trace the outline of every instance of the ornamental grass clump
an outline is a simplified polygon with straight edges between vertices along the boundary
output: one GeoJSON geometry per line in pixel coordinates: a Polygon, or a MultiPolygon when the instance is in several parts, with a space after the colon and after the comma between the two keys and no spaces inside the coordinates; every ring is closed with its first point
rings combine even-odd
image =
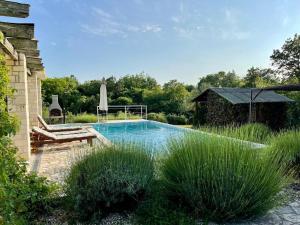
{"type": "Polygon", "coordinates": [[[153,178],[153,159],[142,149],[135,144],[125,143],[127,144],[115,145],[108,147],[96,149],[84,156],[72,166],[71,170],[66,180],[66,193],[71,207],[81,220],[87,220],[92,217],[100,218],[106,214],[115,211],[124,209],[129,210],[135,206],[138,201],[142,198],[153,178]]]}
{"type": "Polygon", "coordinates": [[[273,137],[270,141],[269,151],[267,151],[268,154],[273,161],[277,161],[277,163],[281,165],[285,165],[288,172],[293,171],[299,178],[300,176],[300,130],[289,130],[291,131],[282,132],[279,134],[273,137]]]}
{"type": "Polygon", "coordinates": [[[266,143],[272,134],[272,133],[271,129],[267,126],[263,124],[259,123],[250,123],[248,124],[242,125],[242,126],[238,128],[237,133],[238,138],[244,140],[260,143],[266,143]]]}
{"type": "Polygon", "coordinates": [[[287,182],[287,178],[283,175],[283,170],[270,160],[265,159],[263,154],[260,154],[258,150],[251,149],[249,146],[233,140],[215,138],[201,135],[202,134],[190,134],[181,140],[172,140],[169,144],[169,155],[162,167],[162,179],[170,198],[178,200],[185,203],[197,216],[218,221],[223,221],[247,218],[265,213],[278,204],[278,194],[287,182]]]}
{"type": "Polygon", "coordinates": [[[208,126],[200,127],[200,130],[207,132],[219,134],[219,135],[231,137],[243,140],[248,141],[259,143],[267,143],[271,136],[272,136],[272,132],[270,128],[267,126],[263,124],[257,123],[250,123],[241,126],[235,125],[231,125],[220,127],[212,127],[208,126]]]}

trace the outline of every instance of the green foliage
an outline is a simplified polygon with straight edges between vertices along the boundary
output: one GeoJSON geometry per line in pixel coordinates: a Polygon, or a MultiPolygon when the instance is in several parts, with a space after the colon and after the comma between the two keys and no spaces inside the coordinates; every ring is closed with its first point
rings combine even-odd
{"type": "Polygon", "coordinates": [[[118,98],[111,101],[111,104],[114,105],[131,105],[133,102],[131,98],[127,97],[118,97],[118,98]]]}
{"type": "Polygon", "coordinates": [[[244,79],[245,85],[244,83],[244,87],[259,88],[267,87],[270,86],[275,85],[279,83],[279,81],[275,74],[273,70],[269,69],[263,69],[251,67],[252,68],[248,69],[247,73],[244,79]]]}
{"type": "Polygon", "coordinates": [[[181,83],[176,80],[172,80],[164,84],[163,89],[164,94],[166,100],[164,104],[164,108],[163,112],[168,113],[174,113],[179,114],[185,112],[187,108],[186,101],[189,97],[189,93],[186,89],[185,84],[181,83]]]}
{"type": "Polygon", "coordinates": [[[93,216],[102,216],[107,213],[120,209],[125,209],[130,210],[143,196],[153,178],[153,162],[149,155],[140,147],[134,144],[126,143],[97,149],[86,155],[82,155],[79,160],[72,167],[69,175],[66,180],[66,193],[72,208],[82,220],[86,220],[93,216]]]}
{"type": "Polygon", "coordinates": [[[228,72],[220,71],[220,72],[213,74],[209,74],[202,78],[200,80],[197,86],[198,88],[201,92],[210,87],[239,87],[241,84],[241,78],[237,76],[237,75],[234,71],[230,72],[228,72]]]}
{"type": "Polygon", "coordinates": [[[4,39],[4,35],[0,30],[0,41],[1,43],[4,39]]]}
{"type": "Polygon", "coordinates": [[[259,143],[267,143],[272,136],[273,134],[272,132],[266,125],[257,123],[254,123],[250,124],[246,124],[241,126],[233,125],[222,126],[218,127],[208,126],[203,126],[199,127],[200,130],[205,132],[212,133],[213,133],[224,136],[231,137],[243,140],[248,141],[259,143]]]}
{"type": "Polygon", "coordinates": [[[293,38],[290,38],[286,40],[284,44],[279,51],[279,49],[274,50],[272,56],[271,54],[272,65],[276,66],[277,67],[277,71],[283,75],[287,78],[297,78],[299,83],[300,81],[300,56],[299,58],[300,52],[300,35],[296,34],[295,34],[293,38]]]}
{"type": "Polygon", "coordinates": [[[16,158],[16,148],[12,146],[11,142],[8,138],[2,137],[0,140],[0,198],[0,224],[29,224],[40,215],[49,212],[51,205],[51,199],[54,195],[55,186],[49,184],[44,178],[38,177],[34,174],[26,172],[26,162],[16,158]]]}
{"type": "Polygon", "coordinates": [[[85,114],[81,114],[74,116],[70,116],[70,118],[68,120],[69,123],[96,123],[98,120],[97,116],[93,114],[89,114],[83,113],[85,114]]]}
{"type": "Polygon", "coordinates": [[[147,117],[149,121],[150,120],[161,122],[166,123],[168,122],[166,117],[164,113],[149,113],[147,117]]]}
{"type": "Polygon", "coordinates": [[[260,215],[277,205],[278,201],[278,194],[286,184],[287,180],[283,174],[283,170],[270,160],[266,160],[259,152],[253,150],[248,146],[232,140],[216,138],[195,133],[187,136],[182,140],[173,140],[168,146],[170,151],[169,155],[162,167],[163,181],[166,189],[170,197],[178,199],[185,203],[199,216],[213,220],[222,221],[245,218],[260,215]]]}
{"type": "Polygon", "coordinates": [[[45,179],[37,176],[26,171],[26,165],[25,161],[18,159],[16,155],[17,149],[12,144],[8,136],[15,133],[19,124],[16,118],[8,114],[7,110],[6,101],[7,97],[13,98],[13,92],[9,86],[8,71],[5,65],[5,61],[4,56],[0,55],[0,224],[30,224],[39,214],[47,212],[49,208],[50,198],[53,190],[53,186],[49,186],[45,179]]]}
{"type": "Polygon", "coordinates": [[[56,78],[48,78],[42,82],[42,93],[44,101],[47,105],[51,104],[52,100],[51,96],[54,95],[59,95],[59,100],[61,105],[66,111],[70,111],[74,113],[78,113],[80,110],[80,94],[78,90],[77,89],[79,84],[75,76],[72,75],[68,77],[56,78]]]}
{"type": "Polygon", "coordinates": [[[9,87],[9,81],[8,70],[5,63],[5,58],[4,56],[0,54],[0,137],[15,133],[18,127],[18,121],[15,117],[8,114],[6,100],[7,102],[7,97],[12,97],[13,91],[9,87]]]}
{"type": "MultiPolygon", "coordinates": [[[[66,118],[68,124],[69,123],[94,123],[98,122],[98,120],[97,115],[93,114],[84,113],[76,115],[69,113],[66,118]]],[[[125,113],[120,111],[114,114],[110,113],[106,117],[104,114],[103,118],[100,114],[99,119],[103,120],[101,119],[115,120],[124,120],[125,118],[125,113]]],[[[127,112],[126,117],[127,115],[127,119],[141,119],[140,115],[136,115],[132,114],[129,112],[127,112]]]]}
{"type": "Polygon", "coordinates": [[[300,128],[300,92],[290,92],[286,94],[287,96],[288,97],[296,101],[294,102],[289,104],[288,110],[287,113],[287,120],[286,127],[291,128],[300,128]]]}
{"type": "Polygon", "coordinates": [[[194,219],[188,215],[187,210],[177,202],[175,204],[167,198],[165,191],[160,181],[155,181],[151,186],[150,191],[146,193],[145,199],[138,208],[136,212],[136,220],[137,224],[150,225],[191,225],[196,224],[194,219]]]}
{"type": "Polygon", "coordinates": [[[253,142],[262,143],[266,143],[272,134],[272,132],[270,129],[270,128],[263,124],[257,123],[249,123],[251,124],[246,124],[241,126],[236,130],[235,137],[236,137],[240,139],[249,141],[253,142]]]}
{"type": "Polygon", "coordinates": [[[169,124],[178,125],[184,125],[188,124],[188,120],[184,115],[168,114],[166,117],[169,124]]]}
{"type": "Polygon", "coordinates": [[[283,164],[287,166],[286,168],[289,170],[293,170],[295,171],[297,176],[300,177],[300,131],[298,130],[289,130],[291,131],[282,132],[271,139],[269,149],[268,155],[274,160],[277,160],[279,164],[283,164]]]}

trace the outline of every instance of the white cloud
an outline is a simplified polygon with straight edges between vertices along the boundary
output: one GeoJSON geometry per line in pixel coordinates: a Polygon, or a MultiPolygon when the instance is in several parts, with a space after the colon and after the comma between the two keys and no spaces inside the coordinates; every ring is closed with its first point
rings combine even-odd
{"type": "Polygon", "coordinates": [[[145,32],[151,32],[156,33],[161,31],[163,29],[158,25],[146,25],[144,26],[142,31],[145,32]]]}
{"type": "Polygon", "coordinates": [[[221,33],[221,38],[227,40],[229,39],[242,40],[248,39],[251,35],[250,31],[246,31],[245,29],[241,29],[240,26],[240,21],[238,21],[242,18],[240,17],[241,13],[239,11],[232,9],[225,9],[224,12],[224,17],[225,21],[224,22],[224,26],[220,29],[221,33]]]}
{"type": "Polygon", "coordinates": [[[185,8],[183,11],[183,6],[181,6],[182,10],[178,10],[182,13],[178,15],[171,17],[171,19],[174,23],[173,29],[179,36],[184,38],[193,39],[203,37],[209,37],[226,40],[243,40],[247,39],[251,37],[251,32],[242,28],[240,24],[241,14],[238,10],[232,9],[224,9],[219,17],[212,18],[199,13],[197,10],[185,8]]]}
{"type": "Polygon", "coordinates": [[[101,36],[118,35],[125,38],[131,33],[156,33],[162,31],[162,29],[160,25],[154,24],[148,23],[150,24],[129,24],[122,22],[115,17],[111,14],[99,8],[93,7],[92,10],[94,12],[94,16],[93,20],[89,23],[84,23],[80,24],[82,31],[94,35],[101,36]]]}
{"type": "Polygon", "coordinates": [[[100,8],[94,7],[92,7],[92,11],[101,17],[108,18],[112,18],[112,15],[109,13],[104,11],[100,8]]]}

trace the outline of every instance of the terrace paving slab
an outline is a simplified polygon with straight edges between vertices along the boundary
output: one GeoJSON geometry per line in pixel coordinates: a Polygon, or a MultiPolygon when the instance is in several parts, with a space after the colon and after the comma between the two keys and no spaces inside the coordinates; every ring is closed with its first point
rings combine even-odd
{"type": "MultiPolygon", "coordinates": [[[[271,210],[267,215],[247,221],[243,221],[234,223],[223,223],[221,224],[228,225],[299,225],[300,223],[300,200],[299,195],[300,195],[299,191],[294,193],[292,193],[297,195],[297,197],[285,205],[274,210],[271,210]]],[[[210,225],[220,225],[217,223],[213,223],[211,222],[207,224],[210,225]]],[[[199,222],[198,224],[200,225],[203,223],[199,222]]]]}
{"type": "Polygon", "coordinates": [[[72,163],[75,159],[77,154],[84,149],[89,149],[89,145],[86,144],[86,143],[74,142],[72,143],[60,144],[48,146],[43,147],[38,149],[38,152],[32,154],[29,165],[30,167],[30,171],[36,172],[37,175],[46,177],[50,181],[60,183],[62,183],[72,163]]]}

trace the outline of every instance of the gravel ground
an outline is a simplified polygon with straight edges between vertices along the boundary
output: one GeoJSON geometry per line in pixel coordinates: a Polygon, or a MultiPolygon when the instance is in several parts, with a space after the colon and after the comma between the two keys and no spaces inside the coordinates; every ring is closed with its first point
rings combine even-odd
{"type": "MultiPolygon", "coordinates": [[[[276,209],[272,210],[266,215],[252,220],[239,222],[240,223],[227,223],[227,225],[300,225],[300,182],[292,185],[284,191],[285,200],[282,206],[276,209]]],[[[51,216],[44,217],[37,221],[36,224],[51,225],[67,225],[68,215],[62,210],[55,210],[51,216]]],[[[136,225],[131,222],[133,215],[110,214],[111,215],[102,220],[98,225],[136,225]]],[[[198,221],[198,225],[204,224],[200,221],[198,221]]],[[[207,225],[216,225],[216,223],[210,223],[207,225]]],[[[76,224],[80,225],[80,223],[76,224]]]]}

